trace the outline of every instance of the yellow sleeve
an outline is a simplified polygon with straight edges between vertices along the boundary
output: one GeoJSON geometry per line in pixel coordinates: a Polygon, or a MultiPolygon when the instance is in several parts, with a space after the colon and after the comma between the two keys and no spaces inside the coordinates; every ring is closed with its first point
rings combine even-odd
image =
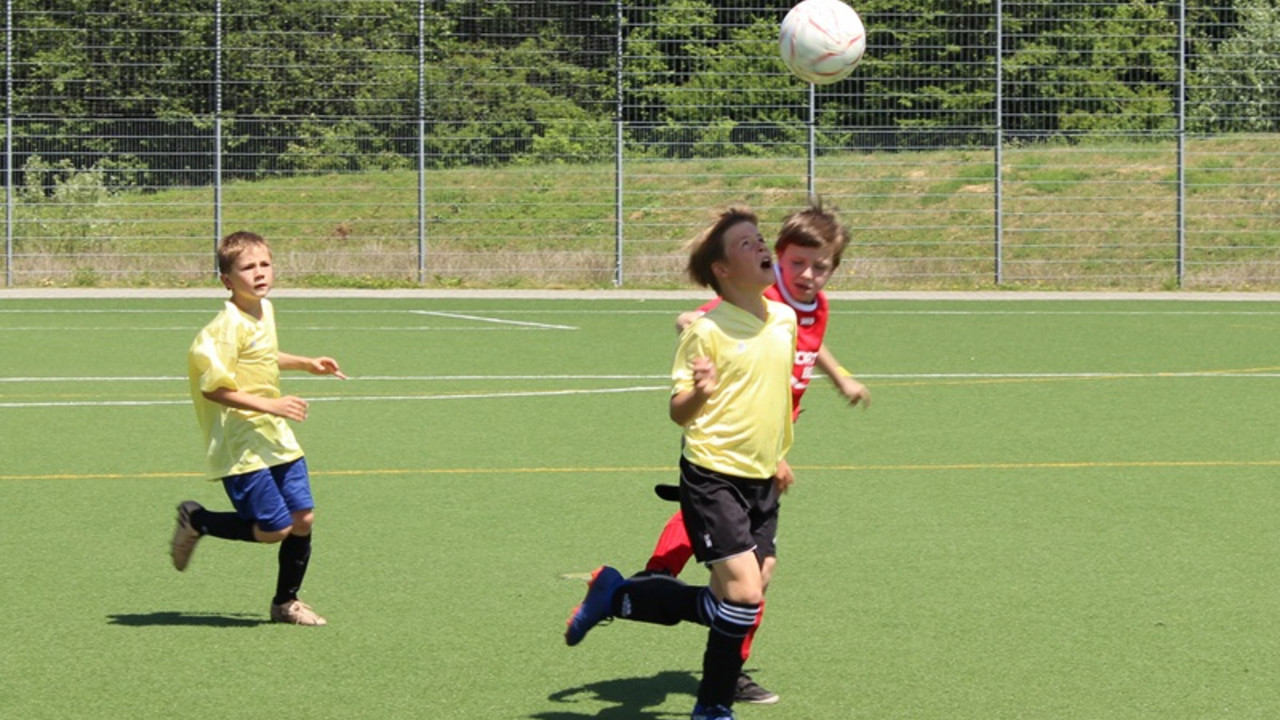
{"type": "Polygon", "coordinates": [[[704,321],[700,318],[689,325],[681,335],[674,358],[671,373],[672,385],[671,392],[673,396],[693,388],[692,362],[696,357],[712,357],[700,327],[704,321]]]}
{"type": "Polygon", "coordinates": [[[198,386],[201,392],[210,392],[219,388],[240,389],[235,379],[236,362],[238,355],[235,338],[220,337],[207,328],[198,335],[189,352],[189,364],[193,375],[198,378],[198,386]]]}

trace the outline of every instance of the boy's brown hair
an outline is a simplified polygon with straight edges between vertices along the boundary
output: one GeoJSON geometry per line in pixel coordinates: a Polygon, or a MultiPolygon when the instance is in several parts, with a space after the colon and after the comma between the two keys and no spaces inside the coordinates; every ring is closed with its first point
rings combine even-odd
{"type": "Polygon", "coordinates": [[[820,198],[812,196],[807,207],[786,217],[780,230],[775,246],[775,253],[780,256],[787,247],[794,244],[804,247],[821,248],[830,247],[834,250],[832,258],[833,269],[839,266],[842,254],[850,240],[847,227],[843,225],[835,209],[825,209],[820,198]]]}
{"type": "Polygon", "coordinates": [[[250,246],[263,246],[270,252],[270,246],[266,240],[258,234],[246,231],[238,231],[225,236],[220,242],[217,249],[217,258],[219,273],[224,275],[230,272],[239,256],[250,246]]]}
{"type": "Polygon", "coordinates": [[[689,277],[700,286],[708,287],[720,294],[719,283],[714,272],[714,264],[725,259],[724,236],[728,229],[741,222],[750,222],[758,225],[758,217],[751,209],[740,206],[731,206],[718,213],[713,223],[705,229],[688,244],[689,256],[687,271],[689,277]]]}

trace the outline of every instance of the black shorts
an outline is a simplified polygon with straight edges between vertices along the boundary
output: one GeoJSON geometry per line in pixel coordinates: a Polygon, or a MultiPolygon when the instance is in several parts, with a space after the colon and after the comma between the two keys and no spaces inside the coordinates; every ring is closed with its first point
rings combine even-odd
{"type": "Polygon", "coordinates": [[[779,507],[779,493],[775,481],[742,478],[713,471],[693,464],[680,457],[680,502],[685,524],[695,556],[700,563],[709,564],[753,550],[759,559],[776,555],[776,538],[779,507]]]}

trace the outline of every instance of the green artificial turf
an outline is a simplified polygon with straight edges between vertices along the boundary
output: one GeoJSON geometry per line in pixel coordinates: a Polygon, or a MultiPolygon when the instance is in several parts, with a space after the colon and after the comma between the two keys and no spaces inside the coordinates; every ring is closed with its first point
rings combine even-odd
{"type": "MultiPolygon", "coordinates": [[[[198,430],[187,398],[184,351],[194,334],[219,308],[218,300],[0,300],[0,717],[17,719],[214,717],[610,719],[663,720],[688,717],[706,630],[613,622],[573,649],[563,646],[563,620],[585,590],[584,575],[603,562],[638,571],[673,506],[652,496],[653,483],[674,481],[679,431],[665,416],[674,313],[695,303],[665,300],[315,299],[281,297],[276,302],[282,350],[336,356],[352,380],[286,375],[285,391],[312,400],[310,419],[295,428],[309,459],[317,502],[316,548],[302,596],[331,621],[322,629],[267,624],[276,549],[205,539],[184,574],[168,564],[175,504],[187,498],[227,509],[221,485],[203,480],[198,430]]],[[[827,344],[873,391],[870,409],[847,409],[822,378],[807,393],[791,459],[799,480],[782,505],[779,566],[749,668],[783,699],[773,707],[739,707],[741,718],[900,718],[904,720],[1260,718],[1280,707],[1278,637],[1280,414],[1275,411],[1280,307],[1259,301],[1008,301],[835,300],[827,344]]],[[[684,578],[701,583],[706,573],[695,565],[684,578]]]]}

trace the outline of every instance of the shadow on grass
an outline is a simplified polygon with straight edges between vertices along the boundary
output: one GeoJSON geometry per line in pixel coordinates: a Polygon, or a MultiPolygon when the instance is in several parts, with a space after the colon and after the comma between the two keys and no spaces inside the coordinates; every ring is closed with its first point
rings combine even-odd
{"type": "Polygon", "coordinates": [[[193,613],[177,611],[159,611],[150,613],[134,614],[116,614],[108,616],[110,624],[131,627],[177,626],[202,627],[252,627],[267,624],[268,620],[260,616],[244,614],[193,613]]]}
{"type": "Polygon", "coordinates": [[[558,703],[573,704],[578,702],[607,703],[612,705],[596,712],[571,710],[543,712],[528,716],[536,720],[581,720],[588,718],[611,720],[664,720],[687,717],[688,709],[675,714],[657,709],[672,695],[686,696],[691,709],[697,689],[697,678],[693,673],[686,671],[665,671],[651,677],[621,678],[590,683],[553,693],[548,699],[558,703]]]}

